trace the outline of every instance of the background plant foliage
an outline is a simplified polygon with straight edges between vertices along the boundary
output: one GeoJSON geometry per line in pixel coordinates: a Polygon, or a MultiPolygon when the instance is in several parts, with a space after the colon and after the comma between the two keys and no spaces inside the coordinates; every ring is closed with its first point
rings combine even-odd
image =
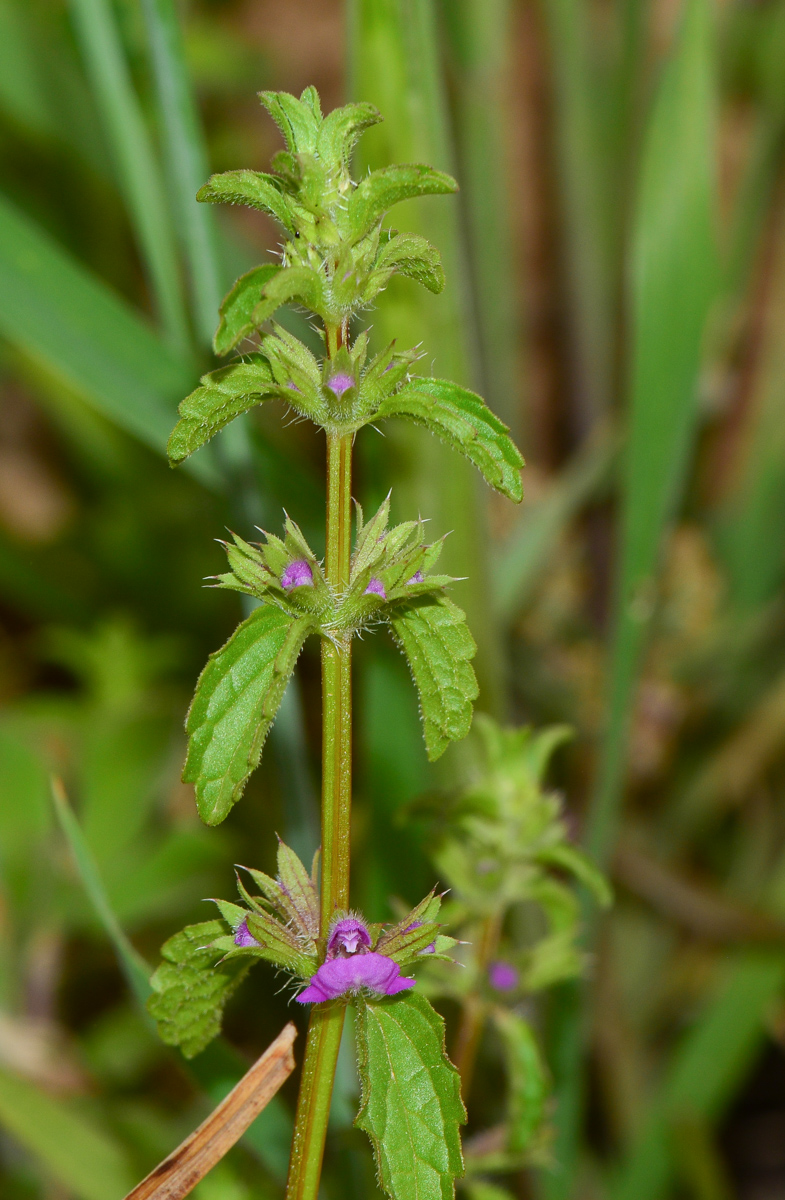
{"type": "MultiPolygon", "coordinates": [[[[3,1195],[116,1200],[189,1130],[291,1013],[263,964],[227,1008],[224,1037],[186,1065],[149,1028],[140,1005],[161,943],[184,924],[212,919],[201,897],[231,894],[235,860],[274,870],[277,831],[305,859],[317,844],[318,662],[307,644],[244,802],[217,831],[199,824],[191,790],[179,782],[187,702],[200,667],[244,615],[240,596],[198,586],[224,568],[216,538],[279,527],[284,507],[322,553],[321,443],[305,424],[282,425],[279,399],[244,417],[173,473],[163,457],[178,403],[216,363],[209,348],[218,306],[230,283],[277,246],[265,216],[192,203],[210,172],[264,166],[281,143],[253,93],[318,85],[326,110],[350,98],[377,104],[386,121],[365,134],[358,168],[427,161],[460,179],[459,199],[411,201],[394,215],[399,230],[438,242],[449,287],[438,296],[394,278],[374,315],[375,345],[423,343],[429,372],[480,392],[514,432],[530,463],[523,510],[496,501],[452,453],[417,430],[384,426],[395,464],[394,519],[432,514],[432,540],[454,529],[441,558],[478,645],[479,708],[508,724],[573,727],[546,776],[566,797],[552,812],[541,774],[513,774],[532,807],[527,847],[536,845],[538,804],[554,823],[547,870],[532,850],[514,859],[515,903],[489,902],[471,868],[507,817],[477,779],[494,777],[479,732],[429,767],[406,666],[384,636],[366,637],[357,656],[358,704],[355,900],[371,920],[391,919],[442,880],[457,929],[473,926],[464,972],[434,963],[426,989],[444,1015],[452,1053],[477,1028],[462,1189],[473,1200],[515,1195],[654,1197],[779,1194],[785,1186],[785,1060],[782,1049],[785,978],[785,660],[783,656],[785,215],[781,178],[785,106],[785,9],[779,0],[578,6],[573,0],[354,0],[350,3],[198,3],[176,12],[167,0],[0,0],[0,583],[3,710],[0,722],[0,1147],[3,1195]],[[578,941],[570,849],[581,841],[611,876],[617,899],[604,914],[587,899],[578,941]],[[493,990],[483,935],[502,913],[497,952],[519,970],[519,991],[493,990]],[[73,808],[51,802],[49,773],[60,775],[73,808]]],[[[280,1195],[291,1126],[292,1084],[199,1190],[204,1200],[280,1195]]],[[[351,1126],[361,1100],[348,1041],[333,1110],[325,1180],[328,1197],[374,1195],[374,1171],[365,1135],[351,1126]]],[[[372,430],[359,439],[358,497],[372,514],[390,486],[372,430]]],[[[310,332],[295,308],[275,318],[304,339],[310,332]]]]}

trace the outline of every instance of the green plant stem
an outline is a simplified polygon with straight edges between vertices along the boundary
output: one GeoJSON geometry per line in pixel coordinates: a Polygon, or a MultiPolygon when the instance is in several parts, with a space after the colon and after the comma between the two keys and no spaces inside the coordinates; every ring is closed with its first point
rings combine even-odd
{"type": "MultiPolygon", "coordinates": [[[[348,908],[349,896],[352,731],[351,642],[322,641],[322,688],[323,696],[321,926],[323,940],[336,910],[348,908]]],[[[333,1086],[345,1014],[345,1003],[316,1004],[311,1011],[295,1124],[286,1200],[316,1200],[319,1184],[333,1086]]],[[[326,573],[328,581],[338,594],[348,585],[350,561],[352,435],[327,435],[327,522],[326,573]]],[[[347,331],[327,328],[327,354],[332,357],[347,331]]]]}
{"type": "MultiPolygon", "coordinates": [[[[462,1008],[461,1020],[456,1040],[453,1060],[461,1076],[461,1087],[464,1104],[468,1102],[479,1045],[489,1006],[478,991],[467,995],[462,1008]]],[[[498,947],[504,913],[500,912],[489,917],[484,921],[478,954],[479,975],[483,978],[498,947]]]]}
{"type": "Polygon", "coordinates": [[[314,1006],[311,1011],[296,1116],[286,1195],[286,1200],[317,1200],[332,1092],[346,1009],[345,1003],[341,1000],[314,1006]]]}

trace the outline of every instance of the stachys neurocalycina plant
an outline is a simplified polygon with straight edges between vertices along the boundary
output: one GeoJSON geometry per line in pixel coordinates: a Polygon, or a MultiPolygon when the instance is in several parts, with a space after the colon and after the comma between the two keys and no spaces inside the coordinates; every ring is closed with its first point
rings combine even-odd
{"type": "Polygon", "coordinates": [[[438,931],[439,896],[431,894],[391,928],[370,925],[349,906],[351,775],[351,639],[370,625],[386,624],[407,659],[419,694],[426,746],[432,760],[469,731],[477,686],[471,662],[476,649],[462,612],[446,594],[452,578],[433,572],[442,544],[425,544],[421,520],[389,527],[389,497],[367,522],[358,505],[353,549],[351,542],[351,484],[353,439],[363,426],[393,418],[419,423],[467,457],[496,490],[519,502],[523,459],[502,424],[475,394],[449,381],[413,374],[420,351],[389,345],[371,355],[367,329],[354,335],[353,324],[397,272],[437,293],[445,286],[439,251],[425,239],[384,225],[390,207],[410,197],[453,192],[457,186],[451,176],[423,165],[394,165],[353,180],[349,162],[359,135],[382,118],[372,104],[350,104],[323,116],[316,89],[307,87],[299,99],[284,92],[260,94],[287,144],[272,160],[273,173],[239,170],[213,176],[197,195],[204,202],[248,205],[273,217],[284,230],[280,261],[255,267],[237,281],[222,303],[214,350],[233,357],[184,400],[167,448],[173,464],[182,462],[238,416],[274,397],[325,430],[327,457],[326,558],[319,562],[296,524],[287,517],[283,539],[268,533],[260,545],[236,537],[226,546],[229,569],[216,584],[245,593],[259,604],[202,671],[186,722],[188,749],[183,779],[194,785],[199,813],[208,825],[220,823],[243,794],[306,638],[321,640],[323,693],[322,850],[310,873],[283,842],[279,846],[277,879],[248,868],[253,895],[238,876],[241,905],[218,900],[221,919],[189,927],[165,943],[150,1005],[164,1040],[196,1055],[219,1030],[224,1003],[257,958],[273,963],[297,981],[296,1000],[311,1007],[287,1189],[287,1200],[316,1200],[334,1075],[346,1007],[355,1005],[362,1101],[357,1123],[372,1139],[381,1185],[391,1197],[445,1200],[463,1168],[458,1126],[464,1118],[457,1073],[445,1054],[443,1021],[416,986],[416,963],[443,955],[455,942],[438,931]],[[293,301],[319,318],[324,350],[321,358],[273,320],[278,307],[293,301]]]}

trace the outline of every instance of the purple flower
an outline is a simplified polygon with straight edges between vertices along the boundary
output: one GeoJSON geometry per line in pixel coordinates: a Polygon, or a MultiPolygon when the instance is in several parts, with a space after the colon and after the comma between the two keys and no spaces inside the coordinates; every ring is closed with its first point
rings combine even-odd
{"type": "Polygon", "coordinates": [[[503,961],[499,961],[491,965],[489,972],[489,980],[493,988],[500,991],[509,991],[513,990],[518,986],[519,978],[518,971],[509,963],[503,961]]]}
{"type": "Polygon", "coordinates": [[[339,372],[327,380],[327,385],[334,394],[339,398],[342,396],[345,391],[355,386],[355,380],[353,376],[343,372],[339,372]]]}
{"type": "Polygon", "coordinates": [[[424,577],[423,573],[418,569],[411,578],[406,582],[406,586],[417,584],[424,582],[424,577]]]}
{"type": "Polygon", "coordinates": [[[366,588],[364,594],[374,594],[386,601],[386,593],[382,580],[376,577],[373,577],[366,588]]]}
{"type": "Polygon", "coordinates": [[[244,919],[237,928],[235,932],[234,939],[236,945],[242,947],[259,946],[260,944],[250,933],[247,926],[247,920],[244,919]]]}
{"type": "Polygon", "coordinates": [[[290,563],[285,569],[281,578],[281,583],[284,589],[303,586],[313,586],[313,576],[311,568],[308,562],[304,560],[297,560],[290,563]]]}
{"type": "Polygon", "coordinates": [[[393,995],[414,986],[415,979],[400,976],[400,966],[384,955],[374,952],[355,953],[349,957],[336,957],[323,963],[311,979],[309,985],[296,999],[301,1003],[317,1003],[336,998],[347,993],[357,993],[363,989],[382,995],[393,995]]]}
{"type": "Polygon", "coordinates": [[[327,950],[327,958],[331,959],[343,952],[347,955],[351,955],[360,952],[371,945],[371,939],[368,929],[362,921],[355,917],[350,916],[341,919],[334,925],[328,941],[327,950]]]}

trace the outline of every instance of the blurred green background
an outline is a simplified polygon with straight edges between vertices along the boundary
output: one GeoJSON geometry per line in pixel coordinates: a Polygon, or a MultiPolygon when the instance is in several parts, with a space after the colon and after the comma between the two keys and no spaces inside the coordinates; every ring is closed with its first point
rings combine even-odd
{"type": "MultiPolygon", "coordinates": [[[[570,724],[577,736],[557,754],[551,778],[563,791],[573,832],[612,876],[617,902],[607,917],[586,916],[587,978],[540,998],[529,1012],[544,1036],[552,1082],[550,1161],[506,1179],[507,1196],[782,1200],[785,1187],[785,3],[774,0],[286,0],[0,0],[0,1194],[12,1200],[117,1200],[187,1133],[292,1013],[271,972],[261,969],[229,1009],[225,1042],[188,1067],[146,1025],[76,863],[87,847],[118,923],[150,964],[172,931],[212,915],[203,897],[233,894],[233,862],[273,869],[276,832],[304,855],[318,842],[319,662],[307,650],[247,799],[217,831],[202,828],[180,774],[184,714],[197,672],[242,616],[238,597],[202,588],[223,562],[218,537],[280,527],[283,507],[323,547],[323,447],[318,436],[271,405],[228,430],[187,469],[170,470],[162,453],[178,402],[212,363],[209,346],[219,300],[235,276],[276,250],[276,230],[260,214],[197,207],[192,196],[211,170],[266,166],[280,141],[254,97],[259,88],[319,88],[325,110],[349,99],[371,99],[386,117],[363,141],[358,168],[421,160],[456,173],[459,199],[410,202],[395,219],[430,236],[442,250],[449,287],[437,298],[395,280],[373,318],[374,337],[424,343],[424,369],[476,388],[511,427],[528,460],[522,511],[490,495],[455,458],[421,437],[364,433],[358,442],[356,495],[372,505],[393,485],[398,516],[428,515],[434,537],[451,530],[449,560],[479,646],[480,707],[508,723],[570,724]],[[50,773],[60,776],[80,823],[67,840],[50,799],[50,773]]],[[[438,772],[426,766],[414,696],[402,661],[381,634],[358,647],[353,901],[373,920],[390,918],[392,896],[414,903],[436,880],[422,823],[406,817],[410,802],[461,778],[461,749],[438,772]]],[[[199,1200],[243,1200],[282,1194],[295,1080],[252,1132],[199,1187],[199,1200]]],[[[357,1087],[348,1056],[340,1069],[323,1187],[329,1200],[377,1195],[365,1139],[351,1128],[357,1087]]],[[[469,1134],[494,1121],[494,1045],[488,1046],[489,1080],[472,1094],[469,1134]]],[[[314,336],[297,311],[284,319],[300,337],[314,336]]]]}

